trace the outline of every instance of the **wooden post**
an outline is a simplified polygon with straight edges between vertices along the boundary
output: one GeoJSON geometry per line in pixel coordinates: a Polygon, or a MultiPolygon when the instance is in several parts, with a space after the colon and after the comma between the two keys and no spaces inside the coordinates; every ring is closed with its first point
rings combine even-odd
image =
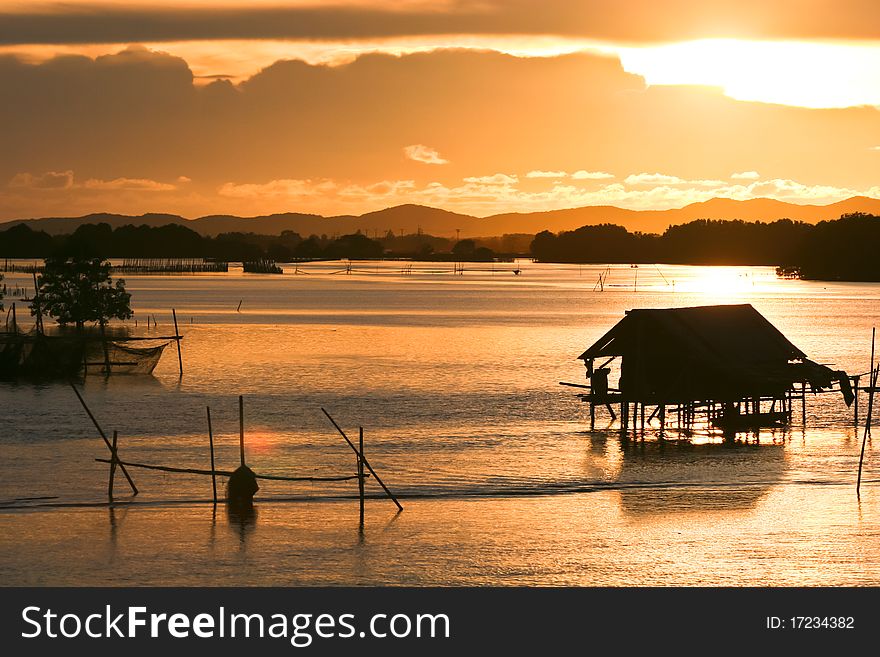
{"type": "Polygon", "coordinates": [[[114,429],[113,434],[111,452],[111,459],[109,480],[108,487],[108,498],[111,503],[113,500],[113,491],[115,475],[118,460],[117,451],[118,432],[114,429]]]}
{"type": "MultiPolygon", "coordinates": [[[[81,404],[96,428],[99,434],[107,446],[111,451],[111,455],[114,450],[106,435],[103,431],[74,384],[71,382],[70,384],[81,404]]],[[[124,465],[120,461],[119,466],[126,478],[132,490],[134,495],[138,495],[138,490],[124,465]]]]}
{"type": "Polygon", "coordinates": [[[180,337],[176,315],[176,310],[172,309],[173,320],[174,324],[177,350],[179,363],[179,376],[182,377],[183,375],[182,356],[181,352],[180,337]]]}
{"type": "Polygon", "coordinates": [[[806,426],[806,381],[803,381],[801,388],[802,413],[802,423],[806,426]]]}
{"type": "Polygon", "coordinates": [[[210,456],[211,468],[213,499],[215,506],[217,502],[217,487],[216,483],[215,460],[214,446],[213,437],[210,407],[206,407],[209,438],[210,456]]]}
{"type": "Polygon", "coordinates": [[[12,328],[13,326],[12,332],[15,333],[17,332],[16,306],[16,305],[17,304],[13,302],[12,307],[12,328]]]}
{"type": "Polygon", "coordinates": [[[241,467],[245,465],[244,421],[243,398],[240,394],[239,399],[240,430],[240,461],[241,467]]]}
{"type": "Polygon", "coordinates": [[[35,317],[35,327],[38,335],[42,335],[44,331],[42,316],[42,311],[39,299],[39,287],[36,274],[36,268],[33,272],[33,278],[35,289],[34,296],[33,309],[36,310],[35,317]]]}
{"type": "Polygon", "coordinates": [[[360,526],[363,527],[364,523],[365,501],[364,463],[364,433],[362,425],[359,429],[359,452],[357,460],[357,469],[359,488],[359,496],[360,526]]]}
{"type": "Polygon", "coordinates": [[[871,430],[871,419],[873,411],[873,397],[880,373],[880,367],[876,367],[872,372],[870,379],[870,386],[866,422],[860,454],[857,483],[857,496],[859,496],[862,471],[865,451],[867,438],[870,434],[871,430]]]}
{"type": "Polygon", "coordinates": [[[875,368],[874,364],[875,352],[875,347],[876,327],[872,327],[871,363],[869,382],[869,393],[866,422],[860,454],[857,482],[857,498],[860,493],[860,485],[864,456],[867,438],[870,433],[873,410],[873,395],[877,384],[878,372],[880,372],[880,368],[875,368]]]}
{"type": "MultiPolygon", "coordinates": [[[[364,465],[380,485],[388,496],[392,499],[400,511],[402,511],[403,507],[396,498],[382,481],[371,466],[368,460],[361,455],[364,465]]],[[[321,410],[349,445],[356,453],[361,454],[352,442],[341,428],[322,406],[321,410]]]]}
{"type": "MultiPolygon", "coordinates": [[[[591,399],[589,403],[590,409],[590,427],[591,431],[595,429],[595,402],[591,399]]],[[[592,397],[592,391],[591,394],[592,397]]]]}

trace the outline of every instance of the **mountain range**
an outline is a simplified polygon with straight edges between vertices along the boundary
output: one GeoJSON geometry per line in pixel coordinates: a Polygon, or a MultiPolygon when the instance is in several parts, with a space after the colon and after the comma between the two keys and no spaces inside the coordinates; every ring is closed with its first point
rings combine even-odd
{"type": "Polygon", "coordinates": [[[635,210],[609,206],[594,206],[539,212],[497,214],[483,218],[420,205],[401,205],[359,215],[322,216],[314,214],[286,213],[252,217],[212,215],[191,219],[172,214],[149,213],[137,216],[98,213],[75,217],[53,217],[13,220],[0,224],[0,231],[23,222],[33,229],[55,234],[71,233],[82,224],[107,223],[114,228],[128,224],[158,226],[169,224],[182,225],[208,237],[227,232],[246,232],[273,235],[289,230],[304,236],[312,234],[340,235],[361,231],[369,236],[382,235],[391,229],[395,234],[420,232],[438,236],[485,237],[513,233],[536,233],[546,229],[555,232],[601,223],[619,224],[631,231],[662,233],[668,226],[700,219],[739,219],[747,221],[771,221],[785,218],[813,223],[838,218],[841,214],[859,212],[880,215],[880,199],[858,196],[826,205],[795,204],[767,198],[740,200],[718,198],[667,210],[635,210]]]}

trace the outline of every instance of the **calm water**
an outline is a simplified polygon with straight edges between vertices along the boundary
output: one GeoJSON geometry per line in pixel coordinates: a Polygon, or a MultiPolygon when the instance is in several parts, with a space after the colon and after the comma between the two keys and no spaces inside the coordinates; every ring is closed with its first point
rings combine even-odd
{"type": "MultiPolygon", "coordinates": [[[[68,386],[0,384],[0,503],[19,508],[0,510],[0,580],[4,584],[375,584],[464,585],[879,584],[880,580],[880,464],[870,443],[860,502],[854,493],[860,438],[840,397],[827,395],[809,401],[806,432],[799,422],[786,431],[762,433],[758,443],[726,445],[700,438],[691,442],[623,441],[602,414],[592,434],[579,401],[557,381],[583,381],[583,365],[575,358],[630,308],[750,302],[814,359],[857,374],[868,369],[871,327],[877,323],[880,285],[778,281],[770,268],[613,267],[603,292],[593,290],[602,267],[522,264],[523,274],[513,276],[511,264],[474,267],[455,277],[445,265],[415,263],[412,274],[402,274],[400,263],[360,264],[347,276],[339,263],[325,263],[280,276],[241,275],[127,277],[141,334],[173,334],[169,308],[176,307],[183,335],[185,375],[178,380],[176,352],[168,348],[153,377],[88,378],[83,393],[106,431],[119,430],[121,456],[128,461],[209,468],[205,406],[211,405],[220,468],[233,469],[238,459],[237,395],[245,395],[248,462],[257,473],[326,476],[354,474],[354,455],[319,411],[325,406],[351,435],[364,426],[368,459],[406,507],[401,515],[387,498],[368,500],[365,533],[358,531],[356,484],[262,482],[255,517],[242,519],[210,506],[210,478],[131,470],[142,492],[134,503],[106,507],[106,449],[68,386]],[[156,329],[143,326],[148,313],[160,322],[156,329]]],[[[6,284],[29,284],[27,276],[7,275],[6,284]]],[[[129,500],[122,477],[115,483],[122,502],[129,500]]]]}

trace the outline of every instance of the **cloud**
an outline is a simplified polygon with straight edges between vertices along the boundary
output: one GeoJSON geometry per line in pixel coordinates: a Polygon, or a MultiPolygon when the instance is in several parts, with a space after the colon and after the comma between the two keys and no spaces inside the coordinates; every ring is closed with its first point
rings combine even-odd
{"type": "Polygon", "coordinates": [[[579,170],[571,173],[571,178],[575,180],[597,180],[612,179],[616,176],[612,174],[600,171],[595,172],[583,170],[579,170]]]}
{"type": "Polygon", "coordinates": [[[776,38],[877,39],[880,11],[876,3],[859,0],[813,0],[808,11],[792,11],[790,2],[769,3],[764,0],[715,0],[709,5],[703,0],[672,0],[663,4],[652,0],[598,0],[577,3],[564,0],[424,0],[417,2],[366,2],[338,0],[330,6],[312,2],[284,5],[272,2],[214,2],[206,4],[157,0],[149,4],[133,4],[99,0],[75,0],[63,3],[32,2],[0,13],[0,40],[7,43],[123,43],[153,41],[228,39],[356,39],[410,35],[486,34],[563,35],[587,37],[606,41],[655,42],[714,37],[776,38]]]}
{"type": "Polygon", "coordinates": [[[746,171],[734,173],[730,175],[730,178],[736,180],[756,180],[760,178],[760,174],[756,171],[750,170],[752,171],[746,171]]]}
{"type": "Polygon", "coordinates": [[[686,181],[678,177],[657,173],[641,173],[637,174],[632,174],[626,177],[624,181],[627,185],[657,185],[659,184],[672,185],[681,183],[686,181]]]}
{"type": "Polygon", "coordinates": [[[537,170],[533,170],[526,173],[526,178],[545,178],[556,179],[568,177],[568,173],[565,171],[551,171],[537,170]]]}
{"type": "MultiPolygon", "coordinates": [[[[131,191],[168,191],[176,189],[175,185],[148,179],[119,177],[111,180],[103,180],[95,178],[91,178],[82,183],[76,183],[73,170],[68,170],[63,172],[50,171],[35,175],[30,173],[18,173],[8,182],[8,187],[13,189],[52,190],[68,190],[131,191]]],[[[189,181],[186,177],[180,178],[189,181]]]]}
{"type": "Polygon", "coordinates": [[[295,201],[304,197],[313,197],[335,193],[339,186],[331,180],[289,179],[278,179],[263,183],[249,183],[239,184],[231,182],[225,183],[218,188],[217,193],[222,197],[241,199],[274,198],[295,201]]]}
{"type": "Polygon", "coordinates": [[[41,190],[61,190],[73,188],[74,180],[73,171],[69,170],[68,171],[60,172],[51,171],[36,175],[28,173],[18,173],[9,181],[9,187],[14,188],[27,188],[41,190]]]}
{"type": "Polygon", "coordinates": [[[411,180],[387,180],[366,184],[324,180],[278,180],[260,184],[237,185],[229,183],[220,188],[221,195],[261,199],[274,198],[279,202],[308,203],[307,208],[319,212],[354,213],[364,208],[373,209],[408,203],[428,205],[479,215],[524,211],[539,211],[597,205],[611,205],[638,210],[675,208],[716,198],[743,200],[766,197],[796,203],[828,203],[859,195],[880,197],[880,186],[859,190],[828,185],[806,185],[793,180],[777,179],[741,184],[727,184],[720,181],[711,181],[715,186],[709,188],[705,181],[677,179],[677,184],[630,185],[625,182],[606,184],[596,189],[556,182],[541,190],[523,190],[518,187],[518,177],[500,173],[490,176],[467,177],[455,183],[430,182],[420,185],[411,180]]]}
{"type": "Polygon", "coordinates": [[[415,144],[404,147],[403,151],[406,157],[414,161],[426,164],[431,164],[438,165],[447,164],[448,160],[442,158],[437,150],[422,144],[415,144]]]}
{"type": "Polygon", "coordinates": [[[464,178],[464,182],[469,183],[494,187],[497,186],[506,186],[513,185],[518,183],[518,177],[515,175],[510,175],[499,173],[490,176],[468,177],[464,178]]]}
{"type": "Polygon", "coordinates": [[[86,189],[93,190],[123,190],[155,192],[168,191],[176,189],[175,185],[147,179],[117,178],[112,180],[103,180],[91,178],[85,181],[82,186],[86,189]]]}
{"type": "Polygon", "coordinates": [[[808,196],[869,189],[875,184],[877,151],[868,150],[880,132],[878,109],[810,110],[732,100],[713,90],[690,87],[646,87],[643,79],[625,72],[615,58],[581,54],[539,59],[471,51],[438,51],[403,56],[367,55],[339,67],[309,65],[301,61],[280,61],[238,85],[223,80],[197,87],[185,61],[166,54],[132,49],[102,57],[63,56],[34,64],[0,54],[0,89],[15,89],[15,102],[0,103],[0,126],[5,126],[0,164],[0,218],[92,211],[256,214],[275,211],[364,212],[384,194],[391,201],[445,203],[456,209],[539,207],[615,202],[642,207],[655,200],[658,208],[723,195],[748,197],[750,179],[731,179],[730,172],[773,171],[774,177],[826,188],[810,190],[781,186],[769,193],[808,196]],[[448,164],[417,167],[402,157],[401,144],[437,146],[448,164]],[[528,178],[528,173],[548,166],[568,178],[528,178]],[[27,191],[55,184],[56,192],[40,194],[27,191]],[[804,157],[804,134],[810,135],[810,157],[804,157]],[[157,185],[125,183],[116,180],[150,180],[157,185]],[[393,183],[415,178],[413,188],[393,183]],[[158,193],[164,184],[179,187],[158,193]],[[177,180],[183,171],[191,182],[177,180]]]}

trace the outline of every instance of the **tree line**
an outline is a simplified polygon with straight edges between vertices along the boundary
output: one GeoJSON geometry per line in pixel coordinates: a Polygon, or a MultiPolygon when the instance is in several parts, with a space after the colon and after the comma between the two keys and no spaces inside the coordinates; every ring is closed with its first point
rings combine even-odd
{"type": "MultiPolygon", "coordinates": [[[[537,261],[569,263],[655,263],[721,265],[768,265],[780,267],[780,273],[810,279],[880,281],[880,258],[876,257],[880,241],[880,217],[856,213],[814,225],[786,219],[770,222],[731,220],[698,220],[668,228],[661,234],[633,232],[614,224],[593,225],[558,233],[540,232],[530,241],[529,252],[537,261]]],[[[432,260],[487,261],[497,257],[492,248],[516,248],[521,255],[527,242],[522,235],[506,235],[500,238],[465,239],[458,241],[422,234],[396,236],[391,232],[375,240],[360,233],[335,237],[312,235],[305,238],[290,230],[275,236],[246,233],[227,233],[208,238],[182,226],[171,224],[162,227],[126,226],[112,230],[108,224],[87,224],[68,235],[53,236],[20,223],[0,233],[0,257],[15,258],[79,257],[156,258],[204,258],[227,262],[269,260],[283,262],[301,259],[368,259],[386,257],[411,257],[432,260]]]]}
{"type": "Polygon", "coordinates": [[[769,265],[779,267],[779,273],[808,279],[869,281],[880,281],[880,217],[859,213],[842,215],[839,219],[811,224],[786,219],[770,222],[747,222],[739,220],[698,220],[670,227],[662,234],[631,232],[620,226],[608,224],[588,226],[556,234],[546,231],[537,234],[531,245],[531,254],[537,261],[569,263],[654,263],[712,265],[769,265]]]}
{"type": "Polygon", "coordinates": [[[493,238],[453,240],[424,234],[396,235],[390,231],[382,237],[372,239],[359,232],[343,236],[312,235],[305,238],[293,231],[284,231],[279,236],[237,232],[220,234],[215,237],[203,236],[187,227],[174,224],[157,227],[129,225],[113,229],[106,223],[80,225],[73,233],[53,236],[43,231],[35,231],[25,224],[18,224],[0,232],[0,258],[45,258],[54,256],[77,257],[152,258],[202,258],[225,262],[272,260],[278,262],[311,259],[369,259],[385,257],[415,257],[425,259],[490,260],[496,256],[493,247],[526,254],[533,235],[509,235],[493,238]]]}
{"type": "Polygon", "coordinates": [[[204,236],[186,227],[174,224],[157,227],[128,225],[113,229],[106,223],[81,225],[73,233],[53,236],[43,231],[34,231],[25,224],[18,224],[0,233],[0,257],[23,258],[67,257],[74,258],[105,257],[128,258],[203,258],[226,262],[269,259],[282,262],[297,259],[326,258],[367,258],[381,256],[383,249],[381,244],[361,234],[348,235],[335,238],[315,235],[305,238],[290,230],[275,236],[247,233],[226,233],[213,237],[204,236]]]}

